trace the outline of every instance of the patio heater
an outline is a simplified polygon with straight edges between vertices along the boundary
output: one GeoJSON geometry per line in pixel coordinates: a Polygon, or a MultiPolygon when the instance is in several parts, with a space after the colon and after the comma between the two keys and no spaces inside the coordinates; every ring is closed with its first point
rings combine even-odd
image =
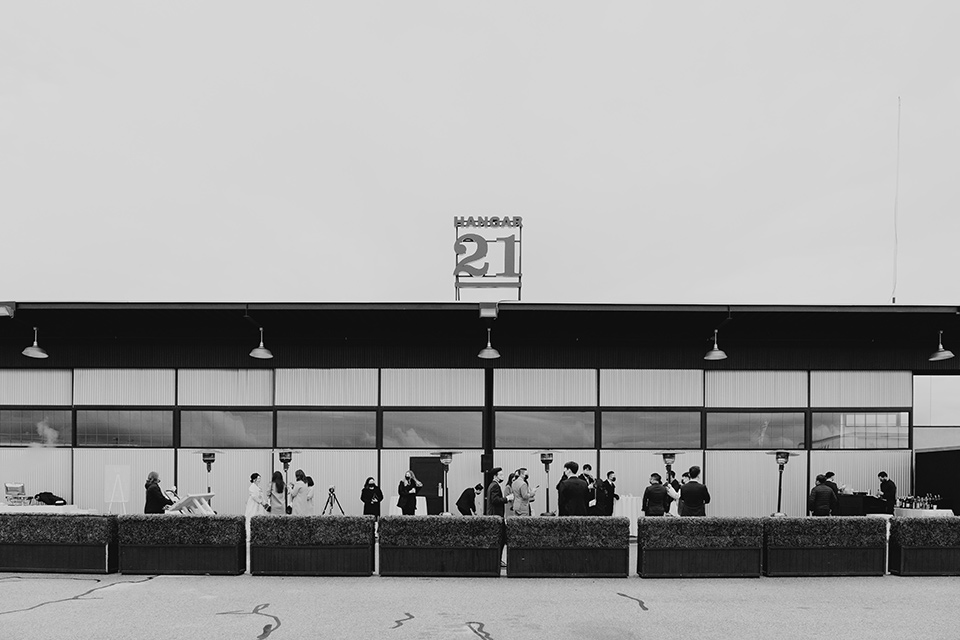
{"type": "Polygon", "coordinates": [[[539,453],[540,461],[544,466],[547,478],[546,485],[546,511],[540,515],[542,516],[551,516],[556,515],[550,509],[550,466],[554,458],[554,453],[551,451],[543,451],[539,453]]]}
{"type": "Polygon", "coordinates": [[[669,475],[672,470],[672,466],[676,461],[676,457],[683,454],[683,452],[675,451],[658,451],[653,454],[662,456],[668,476],[664,478],[665,482],[669,479],[669,475]]]}
{"type": "Polygon", "coordinates": [[[443,466],[443,484],[442,486],[444,502],[444,511],[440,515],[451,515],[449,508],[448,473],[454,455],[461,453],[461,451],[439,451],[432,454],[438,456],[443,466]]]}
{"type": "Polygon", "coordinates": [[[777,511],[771,516],[778,517],[784,517],[787,515],[781,511],[782,501],[782,488],[784,467],[788,463],[791,456],[795,456],[799,454],[781,450],[765,452],[769,455],[775,456],[775,460],[779,467],[778,495],[777,502],[777,511]]]}
{"type": "MultiPolygon", "coordinates": [[[[210,474],[212,470],[212,467],[216,459],[216,453],[223,453],[223,451],[214,449],[210,449],[206,450],[200,450],[193,452],[200,455],[202,461],[206,466],[207,492],[208,494],[212,493],[210,478],[210,474]]],[[[212,497],[207,501],[212,503],[212,497]]]]}

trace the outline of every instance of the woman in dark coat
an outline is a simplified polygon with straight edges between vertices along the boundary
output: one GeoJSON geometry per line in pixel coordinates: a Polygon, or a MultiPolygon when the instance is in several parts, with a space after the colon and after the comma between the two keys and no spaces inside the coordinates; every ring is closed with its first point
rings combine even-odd
{"type": "Polygon", "coordinates": [[[168,506],[172,505],[173,501],[165,496],[159,486],[160,479],[159,474],[155,471],[150,471],[145,484],[146,496],[144,511],[145,514],[162,514],[168,506]]]}
{"type": "Polygon", "coordinates": [[[399,497],[398,504],[403,515],[415,515],[417,503],[417,498],[416,493],[418,488],[422,487],[422,483],[417,480],[412,470],[408,470],[405,474],[404,479],[399,483],[398,488],[399,497]]]}
{"type": "Polygon", "coordinates": [[[381,489],[377,486],[374,477],[368,477],[361,492],[360,499],[364,503],[363,514],[378,517],[381,515],[381,504],[383,500],[383,494],[381,489]]]}

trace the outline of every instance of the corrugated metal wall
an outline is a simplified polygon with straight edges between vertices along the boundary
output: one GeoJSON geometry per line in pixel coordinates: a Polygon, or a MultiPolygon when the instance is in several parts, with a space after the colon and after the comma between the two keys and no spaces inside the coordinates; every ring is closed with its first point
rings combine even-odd
{"type": "Polygon", "coordinates": [[[273,372],[268,370],[186,370],[179,370],[178,387],[178,403],[182,406],[268,406],[273,404],[273,372]]]}
{"type": "Polygon", "coordinates": [[[705,379],[705,399],[707,407],[718,407],[737,408],[741,407],[758,408],[791,407],[808,407],[808,372],[796,371],[707,371],[705,379]]]}
{"type": "Polygon", "coordinates": [[[912,406],[913,379],[910,371],[810,371],[810,399],[812,407],[907,407],[912,406]]]}
{"type": "Polygon", "coordinates": [[[176,372],[172,369],[76,369],[74,376],[74,402],[78,405],[148,405],[171,406],[176,405],[176,372]]]}
{"type": "Polygon", "coordinates": [[[107,513],[111,499],[116,500],[113,513],[123,513],[123,501],[127,513],[143,513],[145,499],[144,484],[149,471],[157,471],[161,478],[161,487],[165,489],[174,486],[174,449],[141,449],[125,448],[121,449],[77,448],[74,452],[73,483],[74,491],[74,504],[83,509],[93,509],[107,513]]]}
{"type": "Polygon", "coordinates": [[[597,374],[595,370],[587,369],[496,369],[494,373],[494,404],[499,407],[522,406],[597,406],[597,374]]]}
{"type": "MultiPolygon", "coordinates": [[[[649,474],[656,472],[666,481],[666,474],[662,456],[651,450],[601,450],[599,455],[600,463],[599,473],[604,480],[606,473],[611,470],[616,472],[618,494],[642,497],[644,490],[649,484],[649,474]]],[[[703,450],[685,450],[677,458],[673,468],[678,477],[692,466],[696,465],[703,467],[703,450]]]]}
{"type": "MultiPolygon", "coordinates": [[[[774,457],[762,451],[706,451],[704,468],[704,483],[710,491],[711,503],[707,507],[707,515],[761,517],[776,512],[779,469],[774,457]]],[[[806,497],[810,488],[807,479],[807,453],[800,451],[798,456],[792,457],[784,469],[783,480],[782,511],[788,516],[798,517],[806,514],[806,497]]]]}
{"type": "MultiPolygon", "coordinates": [[[[230,449],[216,454],[216,458],[211,470],[209,482],[212,492],[216,494],[211,504],[219,514],[227,514],[240,515],[244,514],[248,494],[249,478],[252,473],[260,473],[263,478],[261,485],[265,495],[271,474],[271,451],[266,449],[230,449]]],[[[185,497],[189,494],[205,493],[207,488],[206,464],[202,462],[200,454],[191,449],[178,449],[177,454],[177,472],[176,485],[180,496],[185,497]]]]}
{"type": "Polygon", "coordinates": [[[537,498],[530,511],[538,514],[546,511],[547,499],[544,491],[549,490],[550,495],[549,499],[550,509],[553,513],[557,511],[557,494],[556,487],[562,476],[564,463],[571,460],[577,462],[581,467],[585,463],[591,464],[596,475],[598,463],[597,451],[593,449],[577,450],[552,450],[554,454],[554,460],[550,468],[549,483],[538,451],[525,450],[495,449],[494,454],[494,465],[504,468],[504,483],[511,472],[522,466],[527,468],[529,473],[528,483],[532,488],[539,484],[541,488],[537,494],[537,498]]]}
{"type": "Polygon", "coordinates": [[[383,406],[482,406],[484,402],[484,372],[480,369],[383,369],[382,374],[381,402],[383,406]]]}
{"type": "Polygon", "coordinates": [[[703,371],[697,370],[600,370],[600,405],[605,406],[643,406],[656,407],[679,406],[702,407],[704,398],[703,387],[703,371]]]}
{"type": "MultiPolygon", "coordinates": [[[[362,515],[363,504],[360,500],[360,494],[367,476],[377,478],[377,450],[327,450],[305,449],[294,454],[290,467],[289,476],[291,483],[295,478],[295,470],[300,469],[314,481],[313,513],[318,516],[323,512],[329,493],[329,486],[335,486],[336,496],[346,515],[362,515]]],[[[394,484],[389,487],[381,487],[384,493],[384,503],[388,505],[381,508],[382,515],[389,515],[389,498],[391,493],[396,493],[394,484]]],[[[272,456],[272,462],[275,470],[284,471],[276,451],[272,456]]],[[[334,506],[332,512],[339,515],[340,511],[334,506]]],[[[269,479],[270,472],[264,475],[269,479]]]]}
{"type": "Polygon", "coordinates": [[[378,397],[378,369],[277,369],[276,374],[276,404],[280,406],[376,406],[378,397]]]}
{"type": "Polygon", "coordinates": [[[71,463],[72,453],[69,448],[35,447],[19,448],[0,448],[0,483],[23,483],[27,495],[31,496],[44,491],[49,491],[65,499],[68,503],[72,503],[72,484],[71,463]]]}
{"type": "Polygon", "coordinates": [[[834,481],[839,485],[845,485],[853,491],[865,491],[874,495],[879,489],[879,481],[876,474],[885,470],[898,487],[897,495],[909,495],[912,490],[912,451],[906,450],[847,451],[831,450],[813,450],[811,454],[811,487],[816,474],[832,471],[836,474],[834,481]]]}
{"type": "Polygon", "coordinates": [[[46,405],[63,406],[72,404],[72,370],[34,370],[12,369],[10,370],[0,370],[0,405],[46,405]]]}
{"type": "MultiPolygon", "coordinates": [[[[380,481],[385,501],[381,514],[386,515],[390,513],[390,507],[397,504],[398,494],[398,485],[402,481],[405,471],[409,469],[409,458],[414,457],[427,457],[432,455],[432,450],[382,450],[381,455],[381,466],[380,481]]],[[[464,489],[475,485],[483,481],[480,469],[480,457],[483,451],[476,449],[468,449],[455,456],[449,471],[448,480],[450,495],[450,509],[456,513],[455,502],[464,489]]],[[[358,499],[360,486],[358,482],[356,489],[358,499]]],[[[480,500],[478,497],[477,501],[479,509],[480,500]]],[[[368,473],[364,476],[376,474],[368,473]]]]}

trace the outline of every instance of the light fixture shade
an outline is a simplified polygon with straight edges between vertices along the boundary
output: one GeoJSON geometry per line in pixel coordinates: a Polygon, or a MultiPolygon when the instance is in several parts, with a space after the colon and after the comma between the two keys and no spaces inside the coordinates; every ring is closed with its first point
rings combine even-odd
{"type": "Polygon", "coordinates": [[[942,342],[942,330],[939,333],[939,344],[938,349],[929,356],[928,360],[932,362],[941,361],[953,358],[954,354],[952,351],[944,349],[942,342]]]}
{"type": "Polygon", "coordinates": [[[500,354],[496,349],[492,348],[491,341],[491,330],[492,329],[488,328],[488,341],[487,346],[478,353],[478,358],[483,359],[495,359],[500,358],[500,354]]]}
{"type": "Polygon", "coordinates": [[[34,340],[33,345],[26,348],[22,351],[23,356],[40,359],[48,358],[47,352],[38,346],[37,335],[38,331],[36,327],[34,327],[34,340]]]}
{"type": "Polygon", "coordinates": [[[253,349],[249,355],[254,358],[261,359],[271,359],[274,357],[271,351],[264,347],[263,336],[263,329],[261,326],[260,331],[260,341],[259,346],[253,349]]]}
{"type": "Polygon", "coordinates": [[[723,350],[719,349],[717,342],[717,338],[718,330],[715,330],[714,335],[714,344],[713,348],[706,353],[703,360],[713,361],[722,360],[727,358],[727,354],[723,350]]]}

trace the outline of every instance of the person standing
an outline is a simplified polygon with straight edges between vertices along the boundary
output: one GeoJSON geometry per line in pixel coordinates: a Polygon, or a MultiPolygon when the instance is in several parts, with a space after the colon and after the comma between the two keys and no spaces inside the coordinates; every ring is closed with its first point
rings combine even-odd
{"type": "Polygon", "coordinates": [[[295,482],[291,484],[290,488],[289,497],[290,503],[292,507],[291,512],[292,515],[306,515],[306,500],[307,494],[306,475],[301,468],[295,471],[295,482]]]}
{"type": "Polygon", "coordinates": [[[492,481],[488,487],[485,514],[505,517],[505,505],[514,499],[512,496],[505,496],[500,485],[504,480],[501,467],[496,467],[491,470],[492,481]]]}
{"type": "Polygon", "coordinates": [[[705,486],[700,481],[701,468],[697,465],[690,467],[688,472],[689,476],[689,481],[685,484],[681,486],[680,497],[681,502],[680,511],[680,516],[690,517],[705,516],[705,505],[709,503],[711,499],[709,492],[705,486]]]}
{"type": "Polygon", "coordinates": [[[878,475],[880,481],[879,496],[886,504],[886,513],[893,514],[896,501],[897,485],[890,479],[885,471],[881,471],[878,475]]]}
{"type": "Polygon", "coordinates": [[[564,478],[559,486],[558,497],[558,512],[560,516],[587,516],[587,506],[589,491],[587,482],[576,475],[580,465],[574,461],[570,461],[564,464],[564,478]]]}
{"type": "Polygon", "coordinates": [[[456,503],[457,508],[460,514],[466,516],[476,516],[476,504],[475,500],[477,496],[481,494],[483,490],[483,484],[478,484],[472,488],[468,487],[461,494],[456,503]]]}
{"type": "Polygon", "coordinates": [[[808,510],[812,516],[829,516],[837,512],[839,507],[839,501],[835,492],[827,485],[827,481],[824,475],[817,475],[815,481],[815,486],[811,491],[808,497],[808,510]]]}
{"type": "MultiPolygon", "coordinates": [[[[681,488],[681,482],[677,481],[675,472],[669,469],[666,476],[666,481],[664,485],[668,493],[668,500],[666,506],[666,514],[671,514],[672,503],[679,501],[679,492],[681,488]]],[[[686,478],[689,479],[689,475],[685,473],[686,478]]]]}
{"type": "Polygon", "coordinates": [[[145,501],[144,514],[163,514],[174,501],[164,495],[159,485],[160,479],[158,472],[152,471],[148,473],[145,485],[145,501]]]}
{"type": "Polygon", "coordinates": [[[415,515],[417,506],[417,490],[423,486],[421,482],[417,480],[415,474],[409,469],[405,474],[404,479],[399,483],[398,488],[399,497],[398,504],[403,515],[415,515]]]}
{"type": "Polygon", "coordinates": [[[264,515],[270,507],[264,498],[262,490],[260,486],[261,476],[257,473],[252,473],[250,479],[250,485],[248,489],[248,498],[245,509],[245,516],[247,520],[247,525],[249,528],[249,519],[257,515],[264,515]]]}
{"type": "Polygon", "coordinates": [[[314,499],[315,491],[314,482],[311,476],[306,476],[305,480],[306,488],[305,509],[306,515],[315,515],[316,513],[314,499]]]}
{"type": "Polygon", "coordinates": [[[592,467],[589,463],[585,463],[582,467],[579,477],[587,483],[588,492],[587,501],[587,515],[599,515],[597,499],[597,491],[596,480],[592,472],[592,467]]]}
{"type": "Polygon", "coordinates": [[[531,516],[531,511],[530,504],[535,500],[535,496],[539,485],[532,490],[529,487],[527,469],[521,468],[517,471],[517,475],[512,488],[512,494],[514,498],[512,505],[514,515],[519,516],[531,516]]]}
{"type": "Polygon", "coordinates": [[[269,502],[269,512],[274,515],[285,515],[286,500],[286,487],[284,481],[283,474],[278,470],[272,474],[270,486],[267,498],[269,502]]]}
{"type": "Polygon", "coordinates": [[[615,501],[619,501],[619,495],[616,494],[616,485],[615,487],[616,477],[614,471],[609,471],[606,475],[606,479],[599,484],[597,491],[597,500],[599,515],[608,516],[612,516],[614,511],[615,501]]]}
{"type": "MultiPolygon", "coordinates": [[[[510,473],[502,488],[504,497],[509,499],[513,494],[513,484],[519,472],[515,471],[510,473]]],[[[509,500],[505,506],[505,517],[507,517],[515,515],[513,511],[514,505],[515,504],[513,500],[509,500]]]]}
{"type": "Polygon", "coordinates": [[[360,501],[364,504],[363,511],[363,515],[371,515],[378,519],[381,514],[381,505],[384,497],[382,491],[377,485],[374,477],[368,477],[365,482],[360,495],[360,501]]]}
{"type": "Polygon", "coordinates": [[[654,473],[650,475],[649,484],[645,489],[642,500],[642,509],[645,516],[664,516],[667,511],[669,503],[669,498],[666,487],[662,483],[662,479],[659,473],[654,473]]]}
{"type": "Polygon", "coordinates": [[[831,470],[823,474],[825,480],[824,484],[833,490],[833,492],[839,496],[842,490],[834,481],[835,474],[831,470]]]}

